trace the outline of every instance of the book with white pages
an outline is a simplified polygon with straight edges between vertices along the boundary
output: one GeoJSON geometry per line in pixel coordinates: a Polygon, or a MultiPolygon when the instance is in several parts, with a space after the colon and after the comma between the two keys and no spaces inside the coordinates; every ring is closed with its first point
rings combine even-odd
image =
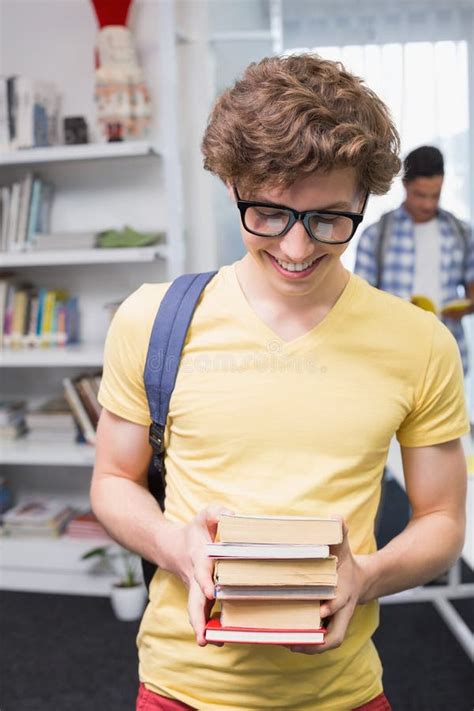
{"type": "Polygon", "coordinates": [[[330,553],[329,545],[317,544],[283,544],[231,543],[220,542],[206,543],[207,555],[212,558],[225,558],[229,557],[236,558],[261,559],[289,559],[312,558],[325,558],[329,557],[330,553]]]}

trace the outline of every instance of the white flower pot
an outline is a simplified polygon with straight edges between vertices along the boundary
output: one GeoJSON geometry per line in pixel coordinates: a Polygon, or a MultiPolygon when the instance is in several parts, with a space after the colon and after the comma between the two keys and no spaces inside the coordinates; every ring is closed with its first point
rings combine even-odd
{"type": "Polygon", "coordinates": [[[142,583],[132,587],[124,587],[117,584],[114,585],[111,592],[111,604],[116,616],[120,620],[129,621],[139,619],[143,612],[147,596],[145,587],[142,583]]]}

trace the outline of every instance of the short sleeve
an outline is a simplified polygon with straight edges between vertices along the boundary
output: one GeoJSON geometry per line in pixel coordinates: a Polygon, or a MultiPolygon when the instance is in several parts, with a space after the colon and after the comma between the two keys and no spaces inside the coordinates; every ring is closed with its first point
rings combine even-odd
{"type": "MultiPolygon", "coordinates": [[[[135,423],[148,426],[151,422],[143,377],[149,339],[153,322],[159,303],[156,298],[150,299],[150,285],[144,285],[125,300],[118,309],[110,326],[105,343],[103,373],[99,394],[99,402],[104,408],[121,417],[135,423]]],[[[153,297],[156,297],[156,288],[161,293],[160,285],[154,285],[153,297]]]]}
{"type": "Polygon", "coordinates": [[[457,343],[447,328],[433,316],[433,333],[425,372],[420,378],[419,386],[416,393],[414,406],[403,422],[397,433],[397,439],[402,446],[413,447],[438,444],[455,439],[469,432],[470,426],[464,396],[462,364],[457,343]]]}

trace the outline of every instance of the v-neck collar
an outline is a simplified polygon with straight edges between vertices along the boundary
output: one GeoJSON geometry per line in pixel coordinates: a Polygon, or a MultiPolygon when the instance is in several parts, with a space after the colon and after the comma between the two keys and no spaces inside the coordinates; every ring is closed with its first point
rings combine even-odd
{"type": "Polygon", "coordinates": [[[236,296],[237,304],[243,317],[248,324],[254,323],[255,329],[266,342],[271,341],[278,345],[280,349],[290,349],[298,347],[307,341],[319,340],[329,331],[346,311],[347,304],[351,302],[353,294],[357,287],[357,277],[349,273],[349,279],[339,297],[333,306],[322,320],[306,332],[290,340],[285,340],[274,331],[256,312],[250,304],[243,291],[237,276],[236,267],[237,263],[233,263],[229,268],[229,282],[236,296]]]}

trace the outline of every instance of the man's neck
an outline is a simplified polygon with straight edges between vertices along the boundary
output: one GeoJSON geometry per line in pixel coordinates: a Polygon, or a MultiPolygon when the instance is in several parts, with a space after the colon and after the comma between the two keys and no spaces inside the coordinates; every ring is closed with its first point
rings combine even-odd
{"type": "Polygon", "coordinates": [[[322,320],[335,304],[351,276],[339,261],[335,263],[325,279],[313,290],[301,295],[295,294],[285,294],[273,287],[267,280],[263,279],[258,266],[248,253],[237,265],[237,275],[242,291],[253,310],[269,325],[274,329],[276,323],[280,324],[285,331],[285,322],[299,324],[301,328],[309,330],[322,320]]]}

